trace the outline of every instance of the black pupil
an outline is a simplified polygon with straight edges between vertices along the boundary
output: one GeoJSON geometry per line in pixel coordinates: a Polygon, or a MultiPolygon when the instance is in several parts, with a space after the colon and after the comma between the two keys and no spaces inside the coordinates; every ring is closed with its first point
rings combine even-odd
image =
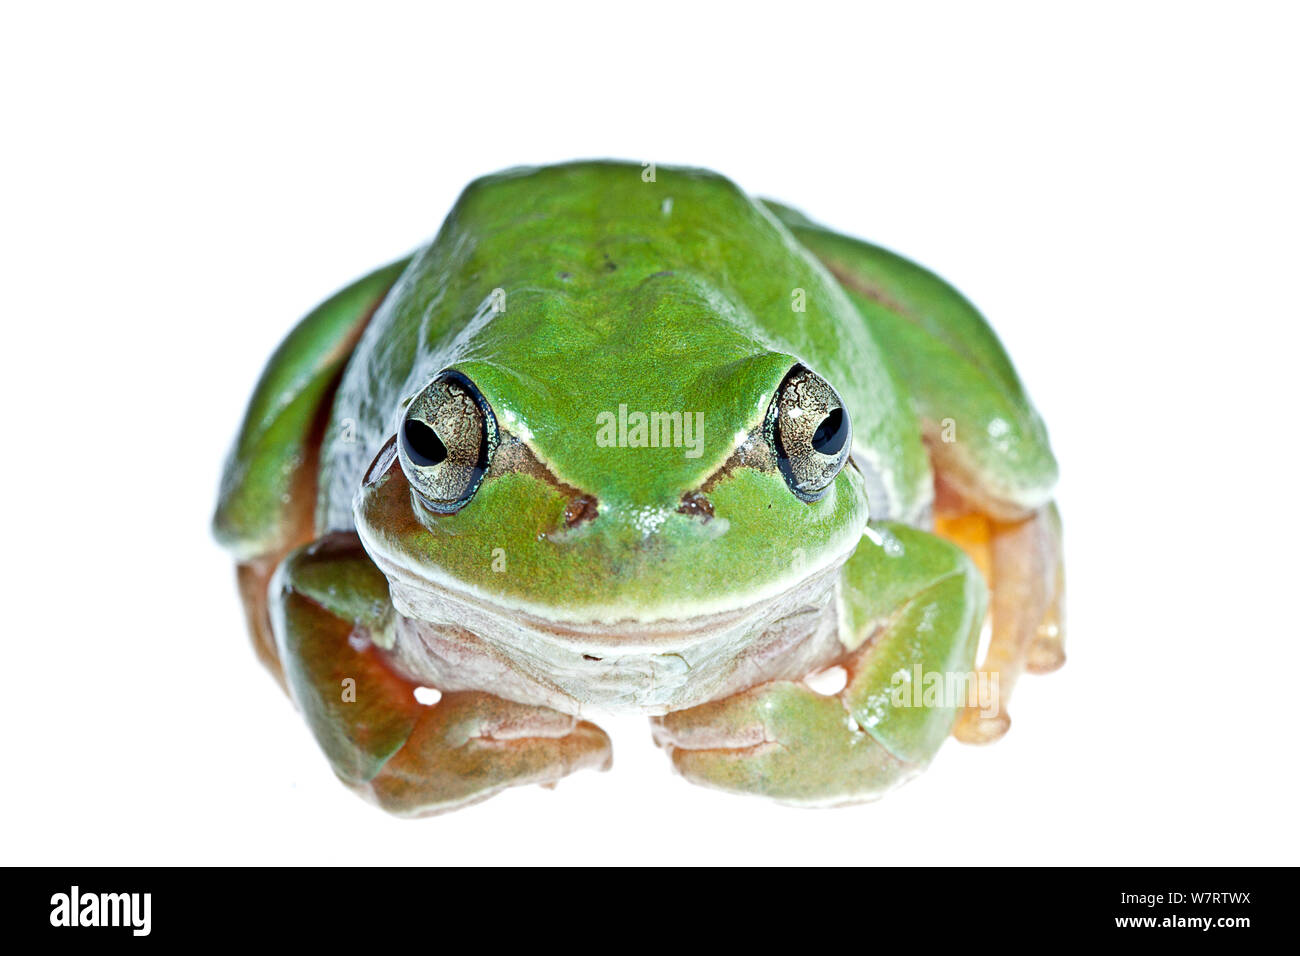
{"type": "Polygon", "coordinates": [[[422,467],[435,466],[447,458],[447,449],[434,430],[422,422],[414,419],[408,419],[403,426],[403,442],[407,456],[414,465],[422,467]]]}
{"type": "Polygon", "coordinates": [[[818,426],[811,440],[813,448],[820,453],[829,456],[836,456],[844,446],[848,433],[847,420],[842,408],[836,408],[829,413],[818,426]]]}

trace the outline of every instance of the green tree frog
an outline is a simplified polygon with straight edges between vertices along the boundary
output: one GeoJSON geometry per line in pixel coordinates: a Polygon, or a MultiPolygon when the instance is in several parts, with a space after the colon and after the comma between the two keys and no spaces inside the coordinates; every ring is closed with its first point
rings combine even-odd
{"type": "Polygon", "coordinates": [[[696,783],[799,805],[839,805],[874,798],[923,769],[944,740],[992,741],[1008,729],[1006,702],[1017,676],[1063,663],[1061,530],[1052,495],[1058,471],[1043,427],[999,341],[979,313],[938,276],[888,251],[822,228],[790,208],[750,198],[725,177],[703,170],[612,161],[507,170],[467,186],[431,245],[350,285],[303,318],[275,352],[257,384],[223,475],[214,532],[237,560],[237,580],[258,655],[292,697],[339,778],[392,813],[412,817],[455,809],[525,783],[549,784],[579,769],[610,766],[610,740],[591,718],[627,709],[643,712],[677,772],[696,783]]]}

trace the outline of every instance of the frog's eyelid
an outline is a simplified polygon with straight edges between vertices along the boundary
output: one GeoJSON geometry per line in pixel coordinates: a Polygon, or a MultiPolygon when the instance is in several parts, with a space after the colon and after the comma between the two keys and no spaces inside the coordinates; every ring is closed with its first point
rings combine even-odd
{"type": "Polygon", "coordinates": [[[387,473],[398,453],[397,448],[398,436],[394,434],[387,439],[371,462],[362,480],[365,485],[372,485],[383,475],[387,473]]]}

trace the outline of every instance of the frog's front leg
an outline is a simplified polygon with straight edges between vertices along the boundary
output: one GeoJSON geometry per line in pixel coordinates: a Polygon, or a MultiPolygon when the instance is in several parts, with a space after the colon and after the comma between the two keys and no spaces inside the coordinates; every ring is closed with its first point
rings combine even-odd
{"type": "Polygon", "coordinates": [[[848,675],[842,692],[822,695],[803,682],[778,681],[761,685],[736,695],[655,719],[655,740],[669,751],[676,769],[691,781],[731,791],[754,793],[802,805],[835,805],[873,799],[921,770],[950,733],[962,707],[972,698],[971,671],[987,601],[986,587],[970,559],[960,548],[931,534],[886,522],[873,527],[845,567],[840,580],[841,638],[847,651],[840,662],[848,675]]]}
{"type": "Polygon", "coordinates": [[[483,692],[443,693],[437,702],[427,706],[414,697],[419,686],[391,668],[383,648],[390,640],[393,613],[386,579],[369,559],[354,533],[337,533],[290,553],[273,578],[270,597],[272,626],[290,692],[341,780],[396,815],[421,816],[460,808],[516,785],[553,782],[582,767],[608,768],[611,754],[608,736],[595,725],[547,708],[523,705],[483,692]]]}

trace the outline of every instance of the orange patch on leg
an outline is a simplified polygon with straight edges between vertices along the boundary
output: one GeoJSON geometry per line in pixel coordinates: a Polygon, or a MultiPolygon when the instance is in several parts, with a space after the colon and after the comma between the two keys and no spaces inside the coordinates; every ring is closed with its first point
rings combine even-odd
{"type": "Polygon", "coordinates": [[[961,515],[949,516],[939,515],[935,520],[935,534],[957,545],[969,556],[979,570],[986,582],[992,582],[992,563],[991,550],[992,522],[984,515],[975,512],[961,515]]]}

